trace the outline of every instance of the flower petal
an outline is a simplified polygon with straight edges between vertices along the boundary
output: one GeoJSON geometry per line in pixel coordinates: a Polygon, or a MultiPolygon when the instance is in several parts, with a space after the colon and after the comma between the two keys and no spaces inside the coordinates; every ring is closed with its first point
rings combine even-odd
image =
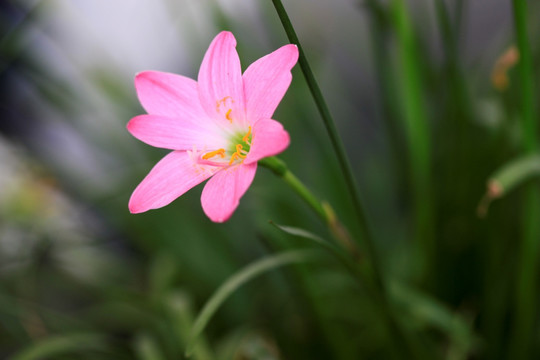
{"type": "Polygon", "coordinates": [[[209,116],[220,121],[226,121],[225,123],[236,121],[243,123],[245,118],[244,93],[241,71],[240,61],[236,49],[236,41],[232,33],[224,31],[215,37],[205,55],[200,68],[198,76],[199,95],[201,103],[209,116]]]}
{"type": "Polygon", "coordinates": [[[290,71],[296,63],[298,59],[298,48],[293,44],[284,46],[269,54],[259,59],[249,66],[243,76],[245,95],[247,119],[253,123],[260,119],[267,119],[271,118],[280,101],[281,101],[291,82],[292,76],[290,71]]]}
{"type": "Polygon", "coordinates": [[[196,165],[187,151],[173,151],[160,160],[138,186],[134,191],[129,202],[129,209],[131,213],[139,213],[165,206],[192,188],[217,172],[221,168],[196,165]]]}
{"type": "Polygon", "coordinates": [[[201,203],[204,211],[209,218],[215,222],[223,222],[229,219],[237,207],[240,199],[250,186],[254,178],[258,164],[254,163],[249,165],[240,165],[224,169],[218,173],[208,181],[203,190],[201,197],[201,203]]]}
{"type": "Polygon", "coordinates": [[[199,122],[195,119],[183,118],[175,118],[157,115],[140,115],[131,119],[127,125],[128,131],[136,138],[152,146],[175,150],[192,150],[194,146],[199,150],[215,150],[227,146],[227,141],[215,131],[216,129],[208,126],[203,122],[199,122]]]}
{"type": "Polygon", "coordinates": [[[252,132],[253,133],[251,146],[249,153],[244,161],[245,164],[249,164],[257,161],[265,157],[272,156],[282,152],[287,148],[290,142],[290,138],[288,133],[279,122],[271,119],[264,119],[256,122],[254,125],[252,132]]]}
{"type": "Polygon", "coordinates": [[[163,72],[153,71],[145,71],[136,75],[135,80],[135,85],[140,102],[146,111],[150,114],[174,117],[182,117],[187,116],[191,118],[198,118],[203,119],[208,117],[202,107],[199,98],[197,84],[195,80],[180,75],[163,72]]]}

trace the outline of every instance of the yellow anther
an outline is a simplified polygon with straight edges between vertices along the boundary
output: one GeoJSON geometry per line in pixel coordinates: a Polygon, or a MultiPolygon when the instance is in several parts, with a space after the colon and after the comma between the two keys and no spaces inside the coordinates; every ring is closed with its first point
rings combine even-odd
{"type": "Polygon", "coordinates": [[[236,152],[232,154],[229,164],[230,166],[237,158],[243,159],[246,157],[247,153],[244,149],[243,151],[243,147],[241,144],[237,144],[236,147],[236,152]]]}
{"type": "Polygon", "coordinates": [[[229,120],[230,123],[234,122],[233,121],[231,117],[230,116],[230,115],[232,111],[232,109],[229,109],[226,114],[225,116],[227,120],[229,120]]]}
{"type": "Polygon", "coordinates": [[[237,153],[239,157],[244,158],[245,158],[244,152],[246,155],[247,153],[247,152],[243,150],[242,151],[243,147],[241,144],[237,144],[236,147],[236,153],[237,153]]]}
{"type": "Polygon", "coordinates": [[[249,144],[249,137],[251,134],[251,130],[252,132],[251,126],[249,126],[248,131],[248,132],[242,139],[242,141],[248,144],[249,144]]]}
{"type": "Polygon", "coordinates": [[[232,100],[230,96],[227,96],[223,98],[222,99],[217,101],[216,104],[216,105],[219,110],[219,107],[227,101],[227,99],[231,99],[232,102],[232,100]]]}
{"type": "Polygon", "coordinates": [[[226,157],[225,156],[225,149],[217,149],[219,150],[212,151],[207,153],[202,156],[202,159],[207,160],[213,157],[218,155],[222,158],[226,157]]]}
{"type": "Polygon", "coordinates": [[[236,151],[231,157],[229,164],[230,166],[234,161],[239,155],[236,151]]]}

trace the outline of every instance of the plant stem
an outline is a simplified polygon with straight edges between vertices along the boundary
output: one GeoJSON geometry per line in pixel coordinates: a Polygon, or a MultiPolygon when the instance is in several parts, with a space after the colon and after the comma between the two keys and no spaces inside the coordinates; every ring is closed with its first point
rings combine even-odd
{"type": "Polygon", "coordinates": [[[282,4],[281,0],[272,0],[273,4],[282,23],[289,40],[298,47],[299,53],[299,63],[309,88],[322,119],[334,150],[348,190],[350,194],[355,212],[359,229],[361,234],[360,239],[364,241],[368,259],[373,269],[374,279],[381,291],[385,292],[381,271],[374,244],[371,238],[366,216],[361,202],[360,197],[349,160],[337,131],[332,117],[311,69],[299,40],[286,11],[282,4]]]}
{"type": "MultiPolygon", "coordinates": [[[[537,318],[537,297],[538,243],[540,236],[540,189],[537,182],[531,184],[525,189],[522,213],[522,238],[518,252],[517,287],[515,302],[514,322],[509,347],[509,358],[517,359],[526,358],[531,351],[535,319],[537,318]]],[[[518,67],[521,90],[522,146],[525,153],[533,154],[538,148],[540,143],[538,137],[538,117],[535,111],[532,57],[527,36],[527,5],[526,0],[513,0],[513,9],[517,44],[520,56],[518,67]]]]}
{"type": "MultiPolygon", "coordinates": [[[[395,354],[396,358],[400,358],[403,354],[407,354],[406,358],[415,358],[409,354],[418,354],[418,350],[414,348],[410,340],[403,330],[398,322],[395,318],[394,312],[388,299],[388,295],[385,288],[380,287],[376,281],[373,273],[374,268],[362,266],[361,269],[355,268],[358,263],[358,254],[346,230],[332,212],[330,207],[322,205],[300,180],[289,171],[285,163],[276,157],[269,157],[261,160],[257,163],[269,169],[284,180],[316,213],[327,225],[334,236],[348,251],[348,253],[357,262],[353,264],[347,260],[341,259],[347,267],[352,266],[349,270],[365,287],[366,293],[370,294],[375,306],[380,310],[386,324],[388,325],[391,336],[398,345],[399,349],[392,347],[392,350],[395,354]]],[[[333,249],[329,251],[334,255],[336,255],[333,249]]]]}
{"type": "Polygon", "coordinates": [[[371,277],[377,294],[379,298],[374,300],[379,301],[383,315],[393,338],[405,356],[413,353],[413,346],[397,320],[389,302],[387,290],[374,244],[369,229],[366,215],[364,211],[360,197],[349,160],[337,131],[332,117],[311,69],[295,31],[281,0],[272,0],[274,6],[290,42],[298,46],[299,54],[299,63],[324,124],[334,150],[353,204],[361,237],[365,245],[366,257],[371,268],[371,277]]]}
{"type": "Polygon", "coordinates": [[[261,160],[257,163],[269,169],[284,180],[311,208],[316,214],[329,228],[332,233],[340,243],[350,250],[349,246],[351,242],[347,232],[338,230],[344,229],[341,225],[331,209],[328,205],[326,206],[319,201],[311,192],[287,167],[283,161],[276,157],[269,157],[261,160]]]}

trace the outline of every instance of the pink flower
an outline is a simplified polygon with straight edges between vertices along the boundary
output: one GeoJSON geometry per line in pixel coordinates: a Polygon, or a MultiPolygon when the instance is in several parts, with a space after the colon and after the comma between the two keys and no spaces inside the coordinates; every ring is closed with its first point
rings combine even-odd
{"type": "Polygon", "coordinates": [[[174,150],[159,161],[134,191],[129,202],[129,209],[133,214],[165,206],[198,184],[211,177],[203,189],[201,200],[203,210],[212,221],[223,222],[229,219],[253,180],[257,167],[257,161],[265,157],[276,155],[286,149],[289,144],[289,136],[280,123],[271,118],[291,82],[292,76],[290,71],[299,58],[296,45],[286,45],[256,61],[242,74],[234,36],[229,32],[223,31],[215,37],[205,55],[198,74],[198,82],[179,75],[154,71],[148,71],[137,74],[135,84],[140,102],[148,114],[134,117],[127,125],[128,131],[136,138],[152,146],[174,150]]]}

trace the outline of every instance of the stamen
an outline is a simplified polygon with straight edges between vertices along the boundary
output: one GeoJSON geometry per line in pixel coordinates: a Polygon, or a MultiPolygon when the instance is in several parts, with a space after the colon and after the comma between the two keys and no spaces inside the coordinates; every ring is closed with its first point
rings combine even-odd
{"type": "Polygon", "coordinates": [[[232,124],[233,121],[231,117],[230,116],[230,115],[232,111],[232,109],[229,109],[226,114],[225,116],[227,120],[230,120],[228,121],[232,124]]]}
{"type": "Polygon", "coordinates": [[[248,132],[242,139],[242,141],[248,144],[249,145],[251,145],[249,141],[249,137],[251,134],[251,130],[252,132],[251,126],[249,126],[248,131],[248,132]]]}
{"type": "Polygon", "coordinates": [[[234,102],[230,96],[227,96],[223,98],[222,99],[217,101],[216,104],[216,106],[219,112],[219,110],[220,106],[226,102],[228,100],[226,99],[231,99],[231,102],[234,102]]]}
{"type": "Polygon", "coordinates": [[[202,159],[207,160],[213,157],[218,155],[222,158],[226,157],[225,156],[225,149],[217,149],[219,150],[212,151],[207,153],[202,156],[202,159]]]}
{"type": "Polygon", "coordinates": [[[236,147],[236,153],[237,153],[239,157],[244,158],[245,158],[245,155],[241,154],[243,153],[247,154],[247,152],[242,150],[243,148],[244,147],[240,144],[237,144],[236,147]]]}
{"type": "Polygon", "coordinates": [[[235,153],[233,153],[230,160],[229,164],[230,166],[239,155],[236,151],[235,153]]]}
{"type": "Polygon", "coordinates": [[[243,146],[241,144],[237,144],[236,147],[236,152],[232,154],[230,159],[229,164],[230,166],[237,158],[243,159],[247,157],[245,156],[249,153],[247,151],[243,150],[243,146]]]}

